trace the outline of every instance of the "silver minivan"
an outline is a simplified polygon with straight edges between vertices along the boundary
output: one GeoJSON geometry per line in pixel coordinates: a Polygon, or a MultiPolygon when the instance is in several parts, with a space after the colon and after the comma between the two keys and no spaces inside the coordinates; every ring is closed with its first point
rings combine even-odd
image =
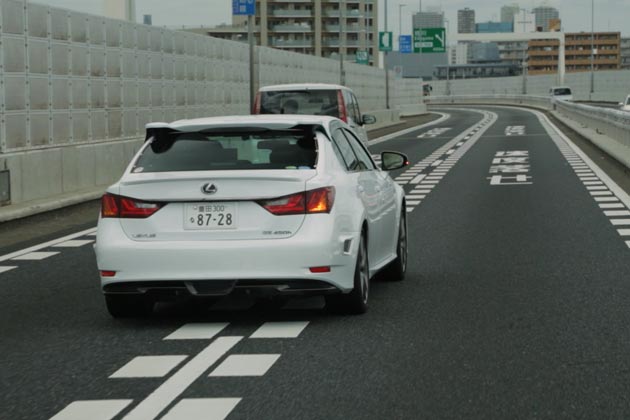
{"type": "Polygon", "coordinates": [[[368,138],[365,125],[376,123],[375,116],[361,114],[358,100],[351,89],[342,85],[310,83],[312,84],[291,84],[267,86],[260,89],[257,94],[254,106],[254,114],[291,114],[314,115],[325,115],[337,117],[347,123],[354,131],[363,143],[367,146],[368,138]]]}

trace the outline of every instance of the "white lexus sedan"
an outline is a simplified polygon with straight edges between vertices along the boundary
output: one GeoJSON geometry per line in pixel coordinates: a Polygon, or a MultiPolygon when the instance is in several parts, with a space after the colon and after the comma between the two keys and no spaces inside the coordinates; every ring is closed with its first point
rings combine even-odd
{"type": "Polygon", "coordinates": [[[370,278],[385,268],[384,279],[403,280],[407,259],[407,234],[404,192],[385,171],[406,167],[408,158],[397,152],[382,152],[382,170],[376,166],[367,150],[347,125],[334,117],[291,115],[258,115],[254,116],[209,118],[148,125],[145,143],[117,183],[108,188],[103,198],[95,248],[101,283],[109,312],[116,318],[150,314],[157,300],[175,295],[222,296],[238,290],[265,295],[325,294],[327,306],[344,313],[362,313],[367,309],[370,278]]]}

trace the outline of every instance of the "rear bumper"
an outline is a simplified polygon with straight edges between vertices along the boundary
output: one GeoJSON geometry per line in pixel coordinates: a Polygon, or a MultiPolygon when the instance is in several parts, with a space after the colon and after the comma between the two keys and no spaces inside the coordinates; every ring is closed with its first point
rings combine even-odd
{"type": "Polygon", "coordinates": [[[103,219],[99,221],[95,250],[99,270],[116,271],[115,277],[101,277],[101,285],[105,293],[133,293],[161,289],[165,290],[170,286],[195,295],[223,295],[239,289],[261,290],[265,289],[283,294],[326,293],[340,291],[345,292],[352,289],[359,234],[352,232],[334,235],[325,219],[311,218],[294,237],[284,239],[221,241],[134,241],[126,237],[117,219],[103,219]],[[312,273],[309,267],[331,266],[330,273],[312,273]]]}

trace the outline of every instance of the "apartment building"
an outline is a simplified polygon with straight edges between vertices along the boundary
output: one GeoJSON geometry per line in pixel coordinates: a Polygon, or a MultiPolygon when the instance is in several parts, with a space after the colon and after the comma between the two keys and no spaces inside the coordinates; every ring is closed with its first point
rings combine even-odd
{"type": "Polygon", "coordinates": [[[465,8],[457,11],[457,19],[458,19],[457,23],[458,33],[475,33],[475,12],[473,9],[465,8]]]}
{"type": "MultiPolygon", "coordinates": [[[[370,65],[378,65],[378,0],[256,0],[255,33],[257,45],[271,47],[294,52],[332,58],[337,58],[340,51],[347,60],[354,61],[357,52],[368,50],[370,65]]],[[[222,26],[208,29],[198,28],[190,31],[220,38],[241,41],[247,41],[247,16],[233,16],[232,26],[222,26]]]]}
{"type": "Polygon", "coordinates": [[[621,65],[622,69],[630,70],[630,38],[622,38],[621,41],[621,65]]]}
{"type": "MultiPolygon", "coordinates": [[[[593,63],[595,71],[606,70],[617,70],[621,68],[621,39],[620,32],[597,32],[593,34],[594,39],[593,43],[595,53],[593,59],[593,63]]],[[[533,40],[528,42],[528,73],[532,75],[557,73],[558,68],[558,56],[559,42],[555,40],[533,40]]],[[[580,33],[565,33],[565,64],[566,72],[591,71],[591,32],[582,32],[580,33]]]]}

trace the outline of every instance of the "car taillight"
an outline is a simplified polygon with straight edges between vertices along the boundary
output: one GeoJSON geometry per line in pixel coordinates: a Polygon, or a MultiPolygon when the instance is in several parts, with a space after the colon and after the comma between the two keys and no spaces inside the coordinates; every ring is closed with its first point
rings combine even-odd
{"type": "Polygon", "coordinates": [[[348,122],[347,113],[342,91],[340,89],[337,93],[338,106],[339,112],[339,118],[343,121],[347,123],[348,122]]]}
{"type": "Polygon", "coordinates": [[[288,215],[305,214],[330,213],[334,202],[335,192],[334,187],[325,187],[278,198],[258,202],[261,206],[274,215],[288,215]]]}
{"type": "Polygon", "coordinates": [[[261,94],[259,91],[255,97],[255,98],[253,110],[253,114],[260,114],[261,104],[261,94]]]}
{"type": "Polygon", "coordinates": [[[106,193],[102,198],[101,214],[103,218],[147,218],[157,212],[165,204],[161,203],[155,203],[137,200],[112,194],[106,193]]]}

